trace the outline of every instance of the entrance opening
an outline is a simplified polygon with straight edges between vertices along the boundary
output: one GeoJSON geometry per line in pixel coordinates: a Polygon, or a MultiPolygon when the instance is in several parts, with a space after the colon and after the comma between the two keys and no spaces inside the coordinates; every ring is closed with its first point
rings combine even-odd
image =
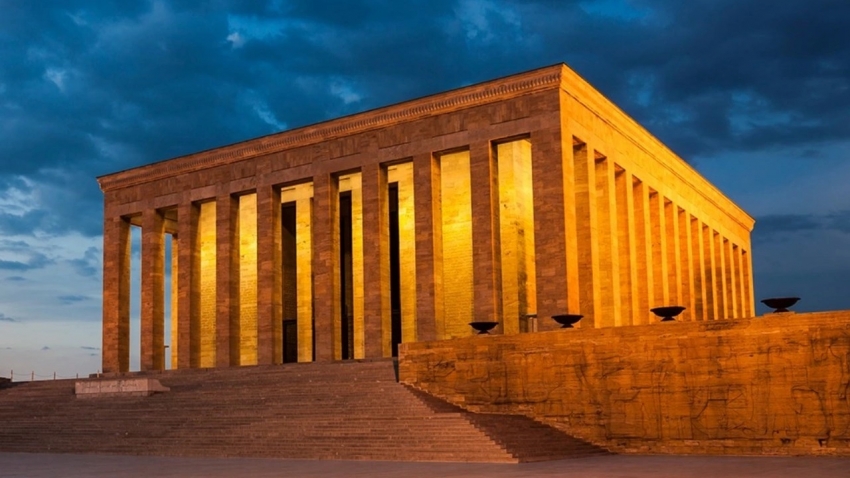
{"type": "Polygon", "coordinates": [[[282,271],[282,297],[283,305],[282,318],[283,324],[282,329],[283,363],[292,363],[298,361],[297,301],[297,254],[296,231],[296,202],[289,202],[281,205],[281,249],[282,271]]]}
{"type": "Polygon", "coordinates": [[[398,346],[402,339],[401,314],[401,283],[400,262],[399,219],[398,182],[389,184],[388,191],[389,215],[389,237],[390,267],[390,295],[391,317],[391,348],[393,357],[398,357],[398,346]]]}
{"type": "Polygon", "coordinates": [[[353,328],[354,322],[353,318],[354,306],[353,280],[352,235],[352,206],[351,191],[340,192],[339,199],[339,219],[340,283],[340,332],[341,360],[353,359],[353,328]]]}
{"type": "Polygon", "coordinates": [[[282,328],[283,334],[283,363],[293,363],[297,362],[298,354],[297,327],[297,319],[284,319],[282,328]]]}

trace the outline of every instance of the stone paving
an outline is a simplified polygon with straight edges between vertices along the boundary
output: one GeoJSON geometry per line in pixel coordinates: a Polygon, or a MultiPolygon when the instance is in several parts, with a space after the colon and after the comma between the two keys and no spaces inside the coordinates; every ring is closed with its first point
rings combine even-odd
{"type": "Polygon", "coordinates": [[[604,478],[736,478],[743,477],[798,478],[802,476],[816,476],[820,478],[850,478],[850,458],[812,457],[719,457],[675,456],[604,456],[515,465],[504,464],[418,463],[384,462],[203,458],[0,453],[0,477],[93,477],[206,477],[213,478],[236,477],[362,477],[377,478],[400,477],[410,478],[421,477],[581,477],[604,478]]]}

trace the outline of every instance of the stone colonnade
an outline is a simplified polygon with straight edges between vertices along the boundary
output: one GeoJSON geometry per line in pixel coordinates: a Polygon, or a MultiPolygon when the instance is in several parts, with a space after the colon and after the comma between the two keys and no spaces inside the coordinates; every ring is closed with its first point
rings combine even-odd
{"type": "Polygon", "coordinates": [[[574,136],[573,143],[579,256],[582,313],[598,327],[645,324],[657,320],[648,310],[659,305],[680,305],[687,308],[678,320],[709,320],[750,317],[755,315],[749,237],[740,237],[718,220],[705,213],[694,201],[654,178],[627,158],[609,158],[602,147],[588,144],[574,136]]]}
{"type": "MultiPolygon", "coordinates": [[[[389,191],[394,190],[400,281],[400,341],[434,340],[470,335],[470,320],[496,320],[505,334],[532,331],[525,316],[544,304],[544,313],[577,312],[586,315],[582,325],[599,327],[643,324],[655,320],[648,311],[653,306],[676,304],[687,307],[682,320],[707,320],[753,316],[749,245],[729,236],[694,206],[660,183],[645,182],[630,162],[611,159],[602,150],[573,137],[565,159],[535,147],[535,138],[545,141],[545,130],[507,141],[486,141],[460,150],[424,154],[407,161],[363,166],[359,171],[327,172],[286,185],[272,185],[105,220],[105,295],[115,299],[104,317],[116,322],[117,337],[104,337],[105,361],[124,371],[129,367],[129,327],[130,227],[141,226],[141,369],[164,369],[165,283],[165,240],[172,240],[171,289],[172,368],[187,368],[279,363],[284,360],[284,320],[295,318],[297,361],[384,357],[392,354],[389,191]],[[349,196],[349,254],[340,255],[340,197],[349,196]],[[351,269],[349,284],[343,288],[341,268],[351,269]],[[343,307],[351,320],[345,322],[350,333],[343,332],[343,307]]],[[[555,326],[541,315],[540,330],[555,326]]]]}
{"type": "Polygon", "coordinates": [[[563,64],[98,178],[105,195],[103,330],[103,371],[127,371],[130,362],[131,228],[141,227],[141,369],[164,369],[166,344],[171,348],[172,367],[190,368],[386,357],[393,355],[399,342],[428,341],[471,335],[470,321],[497,321],[496,333],[510,334],[556,329],[551,314],[583,313],[582,327],[626,326],[653,322],[650,307],[679,304],[687,308],[681,320],[711,320],[754,315],[749,231],[753,220],[563,64]],[[170,291],[170,318],[165,316],[170,291]],[[172,339],[165,343],[167,323],[172,339]]]}

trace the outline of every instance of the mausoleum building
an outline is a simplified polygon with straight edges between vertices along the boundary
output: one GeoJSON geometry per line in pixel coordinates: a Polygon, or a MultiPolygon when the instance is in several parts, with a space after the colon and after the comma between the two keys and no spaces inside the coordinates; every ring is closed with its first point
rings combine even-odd
{"type": "Polygon", "coordinates": [[[678,320],[703,321],[754,316],[750,234],[754,220],[637,123],[566,66],[561,64],[99,177],[104,196],[103,372],[124,372],[130,368],[131,228],[141,229],[141,313],[139,345],[142,370],[164,369],[168,345],[173,369],[390,357],[402,342],[443,340],[471,335],[470,321],[495,321],[498,334],[532,333],[557,328],[549,316],[566,313],[584,314],[580,327],[622,327],[655,321],[650,308],[676,304],[687,308],[678,320]]]}

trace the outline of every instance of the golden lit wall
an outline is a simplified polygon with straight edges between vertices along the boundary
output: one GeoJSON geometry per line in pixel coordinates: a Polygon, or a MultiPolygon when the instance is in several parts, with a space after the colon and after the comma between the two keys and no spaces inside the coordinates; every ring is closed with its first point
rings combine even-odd
{"type": "Polygon", "coordinates": [[[239,203],[238,223],[239,231],[240,304],[240,365],[253,365],[257,363],[257,225],[257,197],[256,193],[239,196],[239,203]]]}
{"type": "Polygon", "coordinates": [[[200,243],[200,327],[201,331],[200,350],[200,367],[215,367],[216,347],[216,215],[216,204],[213,200],[200,205],[199,233],[200,243]]]}
{"type": "Polygon", "coordinates": [[[471,410],[488,413],[523,414],[604,446],[616,452],[685,454],[850,455],[850,404],[846,401],[850,380],[847,367],[850,354],[850,338],[847,333],[850,311],[778,314],[720,322],[684,321],[602,329],[583,327],[565,333],[554,331],[541,333],[404,344],[399,362],[399,380],[471,410]]]}
{"type": "Polygon", "coordinates": [[[288,187],[281,190],[281,203],[296,202],[296,284],[297,308],[298,362],[311,362],[313,357],[313,349],[312,345],[313,337],[313,291],[312,268],[312,203],[313,189],[311,182],[288,187]]]}
{"type": "Polygon", "coordinates": [[[408,162],[388,167],[388,183],[397,183],[398,189],[398,216],[399,238],[400,279],[402,342],[411,342],[416,340],[416,276],[414,195],[413,180],[413,162],[408,162]]]}
{"type": "Polygon", "coordinates": [[[351,303],[347,305],[352,312],[353,326],[353,353],[355,359],[365,358],[364,298],[363,279],[363,244],[362,221],[362,200],[361,173],[353,173],[339,177],[339,193],[351,192],[352,260],[352,296],[351,303]]]}
{"type": "Polygon", "coordinates": [[[536,312],[536,288],[532,184],[531,167],[531,143],[526,139],[498,144],[496,148],[498,171],[500,211],[500,232],[502,279],[503,333],[514,334],[520,332],[520,317],[526,314],[536,312]]]}
{"type": "Polygon", "coordinates": [[[444,322],[436,324],[438,340],[471,335],[469,324],[473,319],[473,268],[472,255],[470,159],[468,150],[440,156],[443,275],[444,322]]]}
{"type": "Polygon", "coordinates": [[[177,310],[178,298],[178,251],[177,247],[178,241],[176,236],[170,235],[171,245],[171,298],[170,296],[171,308],[170,316],[171,338],[169,347],[171,355],[171,369],[178,369],[178,314],[177,310]]]}

